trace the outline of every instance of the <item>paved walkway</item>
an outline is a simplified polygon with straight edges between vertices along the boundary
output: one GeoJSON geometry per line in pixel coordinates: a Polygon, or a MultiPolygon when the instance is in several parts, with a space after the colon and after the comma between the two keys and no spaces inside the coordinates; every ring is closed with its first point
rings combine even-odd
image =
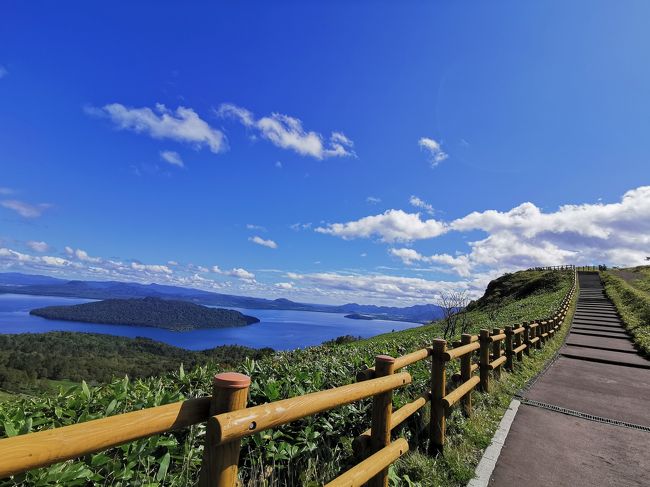
{"type": "Polygon", "coordinates": [[[570,332],[558,358],[524,395],[490,479],[490,486],[650,486],[650,361],[639,355],[623,327],[615,308],[605,296],[598,274],[580,272],[579,276],[580,290],[577,307],[570,332]]]}

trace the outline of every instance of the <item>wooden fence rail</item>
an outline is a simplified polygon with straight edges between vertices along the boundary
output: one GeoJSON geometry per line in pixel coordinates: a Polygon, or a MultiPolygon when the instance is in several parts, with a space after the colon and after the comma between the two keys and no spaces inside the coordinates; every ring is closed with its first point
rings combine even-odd
{"type": "Polygon", "coordinates": [[[576,275],[574,266],[557,266],[551,270],[573,270],[573,284],[556,311],[549,317],[542,320],[481,331],[478,335],[465,334],[449,349],[445,340],[437,339],[430,346],[397,358],[384,355],[376,356],[375,366],[357,373],[357,383],[246,408],[250,377],[232,372],[215,375],[211,397],[190,400],[0,440],[0,478],[104,450],[135,440],[207,421],[206,442],[199,481],[200,486],[234,487],[237,482],[241,438],[283,425],[311,415],[368,398],[372,398],[371,428],[353,440],[353,449],[360,462],[327,485],[334,486],[388,486],[388,467],[409,449],[405,439],[391,440],[391,432],[429,403],[431,412],[429,436],[431,454],[442,452],[445,443],[446,419],[450,408],[460,402],[464,415],[472,415],[471,392],[477,388],[484,393],[489,393],[491,380],[499,380],[502,366],[512,372],[515,362],[547,343],[564,322],[576,290],[576,275]],[[395,411],[392,406],[392,390],[411,384],[411,374],[398,370],[430,357],[431,361],[430,390],[395,411]],[[452,375],[449,389],[447,383],[447,363],[460,359],[460,372],[452,375]]]}

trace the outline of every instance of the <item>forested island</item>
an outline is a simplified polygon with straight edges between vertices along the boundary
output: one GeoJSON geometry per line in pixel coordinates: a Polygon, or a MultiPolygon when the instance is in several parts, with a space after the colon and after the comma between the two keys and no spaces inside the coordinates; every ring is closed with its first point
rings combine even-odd
{"type": "Polygon", "coordinates": [[[349,314],[344,316],[344,317],[349,319],[362,320],[371,320],[375,319],[371,316],[365,315],[358,313],[353,313],[349,314]]]}
{"type": "Polygon", "coordinates": [[[257,318],[245,315],[237,311],[217,308],[212,308],[181,300],[169,300],[152,297],[145,298],[113,299],[67,306],[52,306],[31,310],[30,314],[49,319],[106,324],[113,324],[135,326],[146,326],[178,331],[185,331],[202,328],[219,328],[245,326],[260,322],[257,318]]]}

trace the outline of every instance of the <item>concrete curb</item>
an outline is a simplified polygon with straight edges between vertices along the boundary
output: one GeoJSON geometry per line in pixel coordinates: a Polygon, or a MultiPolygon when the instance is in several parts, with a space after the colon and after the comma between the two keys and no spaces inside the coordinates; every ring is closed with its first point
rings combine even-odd
{"type": "Polygon", "coordinates": [[[466,485],[469,487],[488,487],[490,478],[495,467],[501,451],[521,402],[517,399],[513,399],[505,413],[493,438],[491,443],[485,451],[482,458],[475,471],[475,477],[466,485]]]}

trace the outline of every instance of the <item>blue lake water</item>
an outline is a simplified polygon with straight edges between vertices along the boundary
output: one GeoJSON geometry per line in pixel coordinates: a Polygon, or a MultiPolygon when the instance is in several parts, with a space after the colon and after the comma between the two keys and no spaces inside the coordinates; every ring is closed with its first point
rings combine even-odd
{"type": "Polygon", "coordinates": [[[368,337],[392,331],[401,330],[421,325],[417,323],[400,322],[384,320],[356,320],[345,318],[343,314],[284,310],[265,310],[233,308],[243,313],[260,319],[260,323],[247,326],[218,329],[202,329],[183,332],[170,331],[151,327],[142,327],[49,320],[29,314],[29,310],[45,306],[76,304],[91,301],[86,299],[7,294],[0,294],[0,334],[25,333],[41,333],[53,331],[91,332],[129,337],[146,337],[185,349],[200,350],[218,346],[236,344],[255,348],[268,347],[278,350],[287,350],[315,345],[342,335],[368,337]]]}

